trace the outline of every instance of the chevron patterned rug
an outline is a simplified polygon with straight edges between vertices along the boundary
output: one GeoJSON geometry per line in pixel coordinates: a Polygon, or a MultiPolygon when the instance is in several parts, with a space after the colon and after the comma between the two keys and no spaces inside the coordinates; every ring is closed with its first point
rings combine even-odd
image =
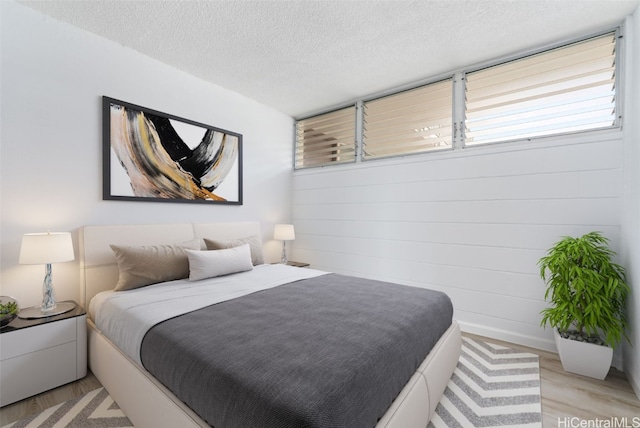
{"type": "Polygon", "coordinates": [[[454,427],[532,427],[542,427],[539,364],[537,355],[498,345],[463,337],[461,357],[442,398],[436,409],[436,413],[429,424],[429,428],[454,427]]]}
{"type": "MultiPolygon", "coordinates": [[[[436,414],[430,423],[428,428],[505,427],[541,427],[541,406],[538,356],[533,354],[520,352],[514,349],[479,341],[463,337],[462,353],[458,365],[436,410],[436,414]]],[[[74,400],[69,401],[18,421],[2,428],[83,428],[132,427],[131,423],[103,387],[74,400]]]]}
{"type": "Polygon", "coordinates": [[[104,388],[99,388],[80,397],[63,403],[22,419],[14,423],[4,426],[3,428],[96,428],[127,427],[133,428],[132,424],[113,400],[104,388]]]}

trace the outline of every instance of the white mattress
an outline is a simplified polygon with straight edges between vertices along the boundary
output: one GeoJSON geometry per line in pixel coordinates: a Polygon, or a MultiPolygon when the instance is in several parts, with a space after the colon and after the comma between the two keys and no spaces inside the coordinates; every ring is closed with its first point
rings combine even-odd
{"type": "Polygon", "coordinates": [[[253,270],[199,281],[179,280],[162,283],[127,291],[107,291],[97,294],[90,302],[89,313],[97,328],[121,350],[135,362],[142,366],[140,359],[140,347],[145,334],[152,327],[162,321],[218,303],[295,281],[324,275],[326,272],[310,269],[304,269],[278,264],[276,265],[256,265],[253,270]]]}

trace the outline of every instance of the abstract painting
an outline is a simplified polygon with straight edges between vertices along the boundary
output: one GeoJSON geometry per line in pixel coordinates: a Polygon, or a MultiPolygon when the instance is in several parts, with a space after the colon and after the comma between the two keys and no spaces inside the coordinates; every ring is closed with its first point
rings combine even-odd
{"type": "Polygon", "coordinates": [[[121,200],[210,203],[242,205],[242,135],[103,96],[103,200],[121,200]]]}

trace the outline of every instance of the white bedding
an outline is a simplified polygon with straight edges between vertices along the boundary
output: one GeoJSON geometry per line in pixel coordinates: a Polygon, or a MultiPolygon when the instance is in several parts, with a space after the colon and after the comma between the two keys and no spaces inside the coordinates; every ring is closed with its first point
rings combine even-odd
{"type": "Polygon", "coordinates": [[[259,291],[264,290],[295,281],[324,275],[326,272],[306,268],[305,269],[278,264],[276,265],[258,265],[249,271],[197,281],[179,280],[162,283],[127,291],[107,291],[97,294],[90,302],[89,313],[97,328],[134,361],[141,366],[140,349],[144,336],[149,329],[158,323],[176,316],[259,291]]]}

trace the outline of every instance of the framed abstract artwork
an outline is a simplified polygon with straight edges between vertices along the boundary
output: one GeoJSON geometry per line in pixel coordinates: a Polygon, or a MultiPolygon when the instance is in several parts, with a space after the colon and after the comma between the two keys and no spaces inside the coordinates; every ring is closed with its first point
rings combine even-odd
{"type": "Polygon", "coordinates": [[[242,135],[229,131],[103,96],[103,200],[122,200],[168,202],[183,202],[242,205],[242,135]]]}

